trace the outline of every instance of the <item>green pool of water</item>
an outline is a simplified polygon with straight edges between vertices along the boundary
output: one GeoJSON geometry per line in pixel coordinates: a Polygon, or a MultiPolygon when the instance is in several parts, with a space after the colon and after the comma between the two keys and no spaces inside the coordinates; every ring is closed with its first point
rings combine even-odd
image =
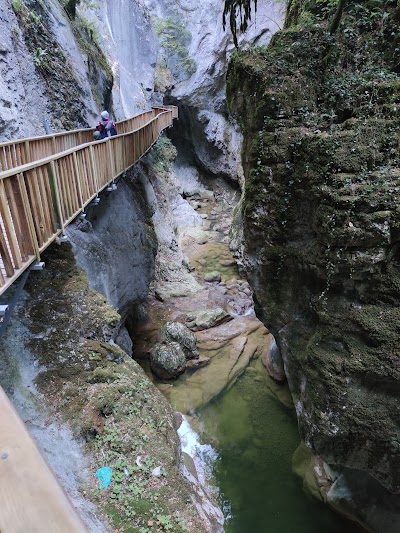
{"type": "Polygon", "coordinates": [[[299,437],[294,410],[284,406],[273,396],[266,385],[266,380],[260,378],[259,372],[248,372],[228,391],[201,411],[200,416],[201,425],[204,429],[203,438],[212,443],[219,456],[214,466],[216,482],[220,489],[222,507],[227,518],[225,529],[227,533],[349,533],[361,532],[357,525],[344,519],[304,492],[302,488],[302,480],[292,473],[292,456],[299,444],[299,437]]]}

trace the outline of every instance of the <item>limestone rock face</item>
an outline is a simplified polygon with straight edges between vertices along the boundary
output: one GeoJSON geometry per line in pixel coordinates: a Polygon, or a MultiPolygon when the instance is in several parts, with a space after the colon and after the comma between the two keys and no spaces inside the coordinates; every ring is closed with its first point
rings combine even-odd
{"type": "Polygon", "coordinates": [[[163,379],[173,379],[180,375],[186,369],[186,358],[181,345],[177,342],[168,342],[167,344],[157,343],[150,352],[150,364],[153,371],[157,376],[163,379]]]}
{"type": "MultiPolygon", "coordinates": [[[[176,2],[172,0],[147,0],[143,1],[108,0],[97,7],[81,10],[97,28],[104,49],[113,68],[115,78],[113,92],[117,119],[138,112],[152,103],[162,103],[163,97],[167,94],[167,103],[180,105],[180,119],[173,133],[179,142],[189,143],[199,164],[215,175],[223,174],[231,179],[241,179],[243,174],[240,162],[241,134],[236,124],[231,121],[227,111],[225,97],[226,60],[234,50],[233,40],[228,29],[224,31],[222,27],[223,3],[212,0],[176,2]]],[[[283,4],[274,0],[269,0],[258,6],[257,15],[250,23],[248,29],[239,39],[242,45],[248,44],[265,45],[283,22],[283,4]]]]}
{"type": "MultiPolygon", "coordinates": [[[[0,140],[41,135],[45,135],[45,121],[52,132],[86,126],[95,122],[98,112],[93,95],[98,90],[97,96],[107,94],[106,82],[102,77],[102,69],[92,58],[91,69],[95,71],[97,87],[92,93],[87,57],[81,51],[74,36],[66,14],[59,4],[53,0],[47,0],[40,2],[20,3],[21,7],[12,9],[12,2],[2,2],[0,8],[0,103],[0,140]]],[[[87,49],[92,48],[89,42],[87,49]]]]}
{"type": "Polygon", "coordinates": [[[91,221],[92,227],[88,232],[82,232],[79,227],[79,222],[69,226],[66,232],[72,244],[75,257],[79,266],[87,272],[91,287],[105,295],[108,303],[120,311],[122,315],[126,314],[132,306],[144,300],[148,293],[150,282],[154,274],[155,239],[148,225],[149,214],[138,201],[141,187],[137,184],[133,187],[127,183],[127,178],[119,183],[117,191],[107,195],[102,195],[100,203],[97,207],[92,208],[86,217],[91,221]]]}
{"type": "MultiPolygon", "coordinates": [[[[392,494],[400,494],[399,402],[400,380],[399,248],[400,231],[398,149],[400,83],[394,71],[382,79],[369,74],[370,69],[391,69],[390,42],[361,31],[350,43],[345,27],[358,28],[359,20],[350,9],[333,44],[321,29],[311,33],[295,30],[277,35],[267,52],[241,52],[232,63],[228,75],[228,99],[231,110],[241,123],[245,135],[244,154],[246,182],[239,220],[243,221],[244,247],[242,251],[236,238],[233,244],[248,274],[268,326],[277,340],[296,407],[300,431],[308,447],[336,470],[346,469],[349,486],[353,471],[364,472],[392,494]],[[339,75],[345,57],[350,58],[345,76],[339,75]]],[[[355,501],[346,508],[357,512],[355,501]]],[[[370,515],[363,522],[373,527],[370,515]]],[[[364,505],[368,505],[368,495],[364,493],[364,505]]],[[[376,494],[382,508],[385,502],[376,494]]]]}

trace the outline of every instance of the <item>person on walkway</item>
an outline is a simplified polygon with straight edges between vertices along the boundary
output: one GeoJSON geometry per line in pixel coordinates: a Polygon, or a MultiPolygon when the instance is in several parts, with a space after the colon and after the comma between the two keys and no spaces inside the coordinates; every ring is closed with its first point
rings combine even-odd
{"type": "Polygon", "coordinates": [[[117,135],[117,131],[115,123],[110,119],[109,113],[106,110],[101,113],[101,119],[96,126],[96,130],[94,134],[95,139],[102,139],[116,135],[117,135]],[[100,132],[100,136],[95,133],[100,132]]]}

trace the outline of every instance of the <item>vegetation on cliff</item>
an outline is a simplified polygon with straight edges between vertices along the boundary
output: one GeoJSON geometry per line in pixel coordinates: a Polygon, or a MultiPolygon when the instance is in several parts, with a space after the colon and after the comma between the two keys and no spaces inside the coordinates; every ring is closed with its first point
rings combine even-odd
{"type": "Polygon", "coordinates": [[[398,1],[383,0],[349,1],[337,30],[333,35],[329,30],[338,2],[292,1],[285,30],[275,35],[269,47],[236,52],[228,71],[228,99],[230,110],[240,123],[245,135],[243,155],[246,177],[243,208],[245,246],[244,261],[252,279],[268,325],[280,342],[289,382],[296,404],[301,434],[311,449],[337,468],[360,469],[371,475],[392,492],[400,492],[399,409],[400,374],[398,364],[400,337],[400,317],[398,311],[400,283],[399,137],[400,123],[398,116],[400,101],[399,52],[400,42],[398,1]]]}
{"type": "Polygon", "coordinates": [[[95,502],[108,518],[112,530],[143,533],[170,531],[176,532],[205,530],[191,502],[190,488],[179,472],[180,443],[175,428],[174,415],[169,404],[148,379],[143,370],[112,341],[113,334],[120,321],[120,316],[106,304],[101,295],[89,289],[86,275],[77,269],[70,245],[46,250],[44,258],[47,266],[40,276],[30,279],[27,286],[29,298],[25,305],[23,321],[33,335],[27,343],[41,369],[36,381],[40,391],[47,398],[51,398],[50,415],[71,425],[76,435],[87,440],[86,450],[92,460],[92,486],[84,487],[86,497],[95,502]],[[97,487],[96,470],[105,466],[113,468],[110,487],[101,490],[97,487]]]}
{"type": "MultiPolygon", "coordinates": [[[[87,126],[84,103],[80,91],[81,87],[69,58],[60,45],[55,34],[52,20],[54,16],[46,2],[39,0],[13,0],[12,7],[15,13],[27,47],[32,57],[36,70],[43,81],[50,101],[50,110],[54,120],[54,124],[57,129],[74,129],[87,126]]],[[[106,107],[110,109],[113,80],[112,72],[98,43],[92,28],[80,16],[74,16],[71,22],[71,28],[82,53],[86,56],[93,97],[99,107],[106,107]]]]}

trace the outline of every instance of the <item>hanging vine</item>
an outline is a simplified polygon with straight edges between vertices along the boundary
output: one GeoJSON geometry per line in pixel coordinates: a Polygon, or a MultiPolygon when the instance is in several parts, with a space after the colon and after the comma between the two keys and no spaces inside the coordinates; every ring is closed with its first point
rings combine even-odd
{"type": "Polygon", "coordinates": [[[238,42],[237,37],[238,33],[243,33],[247,29],[249,21],[251,20],[252,8],[254,5],[254,12],[257,12],[257,0],[225,0],[223,15],[223,28],[226,29],[227,18],[229,18],[229,24],[235,46],[238,47],[238,42]]]}

